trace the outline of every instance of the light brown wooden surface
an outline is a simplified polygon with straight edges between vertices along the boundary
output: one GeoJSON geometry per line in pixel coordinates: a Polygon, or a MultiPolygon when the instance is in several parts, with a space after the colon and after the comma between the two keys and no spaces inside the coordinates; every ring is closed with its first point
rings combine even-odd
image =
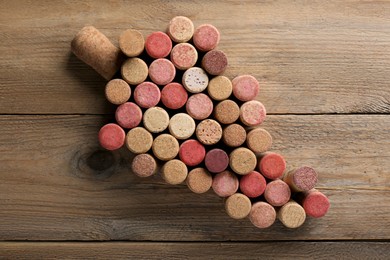
{"type": "Polygon", "coordinates": [[[239,256],[238,247],[255,258],[259,253],[266,256],[328,258],[333,254],[354,258],[383,257],[389,254],[390,220],[390,1],[193,1],[25,1],[13,0],[0,2],[0,241],[0,257],[11,258],[20,256],[47,257],[75,256],[81,258],[99,256],[99,251],[123,258],[127,253],[143,257],[160,256],[182,258],[217,252],[219,256],[239,256]],[[223,201],[211,192],[198,195],[191,193],[185,185],[173,186],[164,184],[159,175],[145,180],[130,174],[131,154],[125,149],[113,153],[102,151],[97,144],[97,132],[102,125],[113,120],[112,112],[115,107],[106,101],[104,95],[104,80],[70,53],[70,41],[83,25],[95,25],[116,44],[120,33],[129,28],[140,29],[145,36],[152,31],[164,30],[170,19],[177,15],[189,16],[196,24],[209,23],[215,25],[222,33],[220,47],[229,57],[229,67],[225,74],[231,78],[245,73],[254,75],[261,83],[261,92],[258,99],[264,103],[270,115],[264,125],[274,138],[273,150],[285,155],[289,169],[305,164],[315,167],[320,172],[319,189],[329,196],[332,204],[328,215],[321,219],[310,219],[298,230],[288,230],[278,222],[271,228],[263,230],[255,229],[247,219],[240,221],[230,219],[223,210],[223,201]],[[124,240],[122,243],[90,243],[81,241],[124,240]],[[378,242],[353,242],[353,240],[374,240],[378,242]],[[228,244],[219,244],[214,241],[232,241],[228,244]],[[35,240],[23,244],[19,240],[35,240]]]}

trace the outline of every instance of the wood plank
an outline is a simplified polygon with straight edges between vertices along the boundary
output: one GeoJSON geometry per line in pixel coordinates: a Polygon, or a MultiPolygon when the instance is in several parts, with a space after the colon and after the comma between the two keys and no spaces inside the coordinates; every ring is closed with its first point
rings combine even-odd
{"type": "Polygon", "coordinates": [[[111,259],[126,259],[130,258],[139,259],[197,259],[201,258],[214,259],[257,259],[262,258],[271,259],[291,259],[292,257],[300,259],[330,259],[334,258],[351,259],[388,259],[390,251],[390,243],[386,242],[275,242],[250,243],[215,243],[211,242],[205,243],[166,243],[112,242],[94,243],[86,242],[78,243],[72,242],[68,243],[52,242],[0,242],[0,256],[9,259],[111,259]]]}
{"type": "Polygon", "coordinates": [[[264,125],[273,135],[275,142],[272,149],[285,155],[289,168],[301,165],[313,165],[320,173],[319,188],[330,197],[332,207],[328,215],[321,219],[309,219],[299,230],[288,230],[278,223],[266,230],[260,230],[253,227],[247,219],[240,221],[230,219],[223,210],[223,201],[211,192],[201,195],[192,194],[185,185],[171,186],[163,183],[160,176],[144,179],[137,178],[128,170],[132,155],[125,149],[112,153],[101,151],[96,138],[99,127],[112,118],[100,116],[15,116],[0,116],[0,220],[0,240],[149,240],[153,241],[238,240],[298,240],[347,239],[390,239],[390,131],[390,115],[365,115],[269,116],[264,125]]]}
{"type": "Polygon", "coordinates": [[[2,1],[0,11],[0,36],[2,40],[0,47],[0,114],[66,114],[70,113],[93,114],[110,113],[114,109],[104,99],[103,91],[104,81],[70,53],[70,40],[83,25],[93,24],[115,42],[122,31],[130,27],[140,29],[145,36],[152,31],[165,30],[168,21],[175,15],[185,15],[194,20],[195,24],[211,23],[218,27],[222,34],[220,49],[225,51],[229,57],[230,67],[225,73],[230,77],[246,73],[252,74],[260,81],[262,89],[259,99],[264,102],[269,112],[277,114],[292,113],[390,113],[389,71],[390,63],[390,1],[291,1],[287,0],[273,1],[211,1],[201,0],[193,2],[171,1],[136,2],[130,1],[112,1],[70,2],[66,1],[32,2],[14,1],[2,1]]]}

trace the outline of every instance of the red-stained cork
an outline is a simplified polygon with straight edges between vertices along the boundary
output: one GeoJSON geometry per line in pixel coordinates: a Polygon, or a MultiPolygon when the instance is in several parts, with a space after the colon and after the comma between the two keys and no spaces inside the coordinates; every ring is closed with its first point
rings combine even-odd
{"type": "Polygon", "coordinates": [[[232,80],[233,90],[233,95],[238,99],[242,101],[249,101],[255,99],[258,94],[260,89],[258,81],[253,76],[249,75],[242,75],[238,76],[232,80]]]}
{"type": "Polygon", "coordinates": [[[110,80],[119,69],[123,59],[122,55],[119,48],[115,47],[106,36],[99,31],[93,26],[86,26],[80,30],[74,38],[71,43],[71,50],[79,59],[83,61],[90,66],[96,71],[103,77],[107,80],[110,80]]]}
{"type": "Polygon", "coordinates": [[[249,217],[250,220],[253,225],[259,228],[267,228],[269,227],[275,222],[276,218],[276,212],[273,206],[265,202],[261,201],[260,201],[253,204],[250,212],[249,217]]]}
{"type": "Polygon", "coordinates": [[[240,179],[240,188],[241,192],[250,198],[254,198],[258,197],[264,193],[266,186],[266,181],[264,177],[258,172],[257,171],[253,171],[248,174],[244,176],[240,179]]]}
{"type": "Polygon", "coordinates": [[[100,145],[104,148],[108,150],[114,150],[118,149],[122,147],[125,141],[125,132],[119,125],[112,123],[104,125],[101,129],[100,129],[98,137],[99,139],[100,145]]]}
{"type": "Polygon", "coordinates": [[[281,180],[274,180],[267,184],[264,194],[266,201],[270,204],[274,206],[281,206],[285,204],[289,201],[291,196],[291,192],[289,187],[286,183],[281,180]]]}
{"type": "Polygon", "coordinates": [[[198,58],[198,54],[194,46],[188,43],[180,43],[176,45],[175,45],[172,50],[170,56],[170,58],[175,67],[181,70],[185,70],[190,68],[194,66],[196,63],[198,58]]]}
{"type": "Polygon", "coordinates": [[[205,119],[210,116],[213,110],[213,104],[210,98],[206,95],[202,93],[198,93],[200,94],[195,94],[189,97],[186,106],[186,110],[188,114],[192,117],[197,120],[201,120],[205,119]]]}
{"type": "Polygon", "coordinates": [[[176,74],[176,70],[174,66],[170,60],[163,58],[162,58],[154,60],[150,65],[149,68],[149,76],[151,80],[155,83],[159,85],[165,85],[171,82],[174,78],[176,74]]]}
{"type": "Polygon", "coordinates": [[[258,162],[259,170],[263,175],[264,176],[269,179],[277,179],[283,176],[283,174],[286,168],[286,164],[285,160],[282,155],[276,153],[270,152],[266,152],[268,153],[263,154],[258,162]]]}
{"type": "Polygon", "coordinates": [[[233,195],[238,189],[239,185],[239,181],[235,174],[227,170],[222,172],[215,175],[213,179],[212,186],[212,188],[217,195],[221,197],[227,197],[233,195]]]}
{"type": "Polygon", "coordinates": [[[149,56],[156,59],[161,58],[168,56],[172,48],[172,42],[168,35],[162,32],[153,32],[153,33],[149,35],[146,39],[145,44],[145,49],[149,56]]]}
{"type": "Polygon", "coordinates": [[[182,16],[176,16],[170,21],[167,32],[170,37],[172,41],[180,43],[189,41],[192,37],[194,32],[194,27],[193,23],[189,18],[182,16]]]}
{"type": "Polygon", "coordinates": [[[308,191],[314,188],[317,183],[318,177],[318,175],[316,171],[312,168],[307,166],[303,166],[294,170],[288,172],[288,173],[284,174],[283,179],[290,187],[293,191],[298,192],[308,191]]]}
{"type": "Polygon", "coordinates": [[[263,104],[260,102],[256,100],[251,100],[253,101],[248,101],[241,105],[240,110],[240,118],[241,122],[247,126],[255,126],[259,125],[265,120],[266,116],[266,110],[263,104]]]}
{"type": "Polygon", "coordinates": [[[213,49],[218,45],[220,38],[220,34],[216,27],[210,24],[203,24],[196,28],[196,29],[193,36],[193,41],[195,46],[200,50],[205,52],[213,49]]]}
{"type": "Polygon", "coordinates": [[[132,102],[127,102],[117,107],[115,114],[115,117],[118,124],[124,128],[130,129],[135,127],[139,125],[142,119],[142,112],[138,105],[132,102]]]}
{"type": "Polygon", "coordinates": [[[227,67],[228,63],[227,57],[225,53],[223,51],[217,50],[211,50],[205,54],[202,60],[202,68],[211,75],[219,75],[223,73],[227,67]]]}
{"type": "Polygon", "coordinates": [[[208,170],[213,173],[218,173],[224,171],[228,167],[229,163],[229,158],[226,152],[221,149],[216,148],[207,152],[206,156],[205,157],[205,165],[208,170]]]}
{"type": "Polygon", "coordinates": [[[314,189],[310,191],[305,193],[303,201],[302,200],[302,205],[307,215],[315,218],[319,218],[325,216],[328,211],[330,207],[330,202],[326,195],[317,190],[314,189]]]}
{"type": "Polygon", "coordinates": [[[136,87],[134,91],[134,99],[135,101],[140,107],[145,108],[149,108],[155,106],[159,103],[161,95],[160,90],[157,85],[151,82],[143,82],[136,87]]]}
{"type": "Polygon", "coordinates": [[[179,154],[180,160],[181,160],[188,166],[195,166],[203,162],[206,152],[204,147],[199,141],[192,139],[191,139],[184,142],[180,145],[179,154]]]}
{"type": "Polygon", "coordinates": [[[161,100],[164,105],[168,108],[171,109],[178,109],[182,107],[186,104],[188,98],[188,94],[184,87],[179,83],[173,82],[167,85],[162,89],[161,94],[161,100]]]}

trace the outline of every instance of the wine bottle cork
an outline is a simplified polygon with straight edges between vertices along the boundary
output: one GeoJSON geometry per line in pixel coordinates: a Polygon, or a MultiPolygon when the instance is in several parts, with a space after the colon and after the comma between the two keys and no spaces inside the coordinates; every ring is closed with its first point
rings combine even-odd
{"type": "Polygon", "coordinates": [[[127,82],[132,85],[136,85],[141,83],[146,80],[146,79],[148,75],[148,67],[146,63],[141,59],[139,58],[129,58],[122,64],[121,71],[122,78],[127,82]]]}
{"type": "Polygon", "coordinates": [[[236,193],[239,187],[239,181],[235,174],[231,172],[228,170],[222,172],[215,175],[212,182],[212,188],[215,193],[219,196],[222,197],[227,197],[232,195],[236,193]]]}
{"type": "Polygon", "coordinates": [[[196,48],[200,50],[205,52],[214,49],[218,45],[220,38],[220,34],[216,27],[210,24],[203,24],[198,27],[195,30],[193,37],[193,41],[196,48]]]}
{"type": "Polygon", "coordinates": [[[176,45],[175,45],[172,50],[170,56],[170,58],[175,67],[180,70],[186,70],[194,66],[196,63],[198,59],[198,55],[197,51],[194,46],[188,43],[180,43],[176,45]]]}
{"type": "Polygon", "coordinates": [[[302,205],[307,215],[315,218],[319,218],[325,216],[328,211],[330,207],[330,202],[326,195],[315,189],[309,191],[304,193],[304,198],[302,201],[302,205]]]}
{"type": "Polygon", "coordinates": [[[120,105],[128,101],[131,95],[131,89],[128,83],[125,81],[121,79],[112,79],[106,84],[105,89],[105,95],[108,101],[113,104],[116,105],[120,105]]]}
{"type": "Polygon", "coordinates": [[[216,121],[212,119],[205,119],[198,124],[196,128],[196,136],[197,138],[202,144],[207,145],[213,145],[219,142],[219,141],[222,137],[222,128],[220,124],[216,121]]]}
{"type": "Polygon", "coordinates": [[[250,220],[253,225],[259,228],[267,228],[269,227],[275,222],[276,218],[276,213],[275,208],[271,205],[265,202],[261,201],[260,201],[253,204],[250,212],[249,217],[250,220]]]}
{"type": "Polygon", "coordinates": [[[283,225],[289,228],[297,228],[301,226],[305,221],[306,217],[305,211],[301,205],[300,205],[296,202],[291,200],[284,205],[280,208],[277,214],[278,219],[280,220],[283,225]]]}
{"type": "Polygon", "coordinates": [[[215,107],[214,112],[214,116],[217,121],[223,124],[231,124],[235,122],[239,117],[240,113],[240,109],[238,105],[234,101],[230,100],[226,100],[219,102],[215,107]]]}
{"type": "Polygon", "coordinates": [[[255,153],[263,153],[267,151],[271,148],[272,144],[272,137],[269,132],[264,129],[260,128],[256,128],[248,132],[246,139],[246,143],[249,149],[253,151],[255,153]]]}
{"type": "Polygon", "coordinates": [[[104,78],[108,80],[112,79],[115,73],[118,71],[123,60],[120,49],[113,45],[108,38],[94,27],[92,26],[86,26],[79,31],[74,38],[71,43],[71,49],[74,54],[81,60],[90,66],[104,78]]]}
{"type": "Polygon", "coordinates": [[[264,196],[267,202],[275,207],[282,206],[287,203],[290,199],[291,195],[291,192],[289,187],[286,183],[279,179],[275,180],[268,183],[265,189],[264,196]]]}
{"type": "Polygon", "coordinates": [[[291,190],[295,191],[296,192],[301,192],[308,191],[314,188],[317,183],[318,177],[318,175],[316,171],[312,168],[307,166],[303,166],[303,167],[298,168],[288,172],[287,173],[283,175],[283,180],[290,186],[291,190]]]}
{"type": "Polygon", "coordinates": [[[139,55],[143,52],[145,43],[144,37],[143,37],[142,33],[137,30],[132,29],[128,29],[121,34],[119,38],[119,46],[121,50],[126,56],[131,57],[135,57],[139,55]]]}
{"type": "Polygon", "coordinates": [[[146,178],[144,177],[149,177],[153,175],[157,172],[157,165],[156,161],[152,155],[148,154],[137,154],[133,159],[131,166],[132,172],[139,177],[146,178]]]}
{"type": "Polygon", "coordinates": [[[259,170],[266,178],[271,179],[277,179],[283,176],[283,174],[286,168],[286,162],[282,155],[272,152],[266,152],[259,158],[258,167],[259,165],[259,170]]]}
{"type": "Polygon", "coordinates": [[[229,78],[228,78],[224,76],[216,76],[209,81],[209,84],[207,88],[208,94],[209,94],[211,98],[217,101],[221,101],[229,98],[232,93],[232,84],[229,78]]]}
{"type": "Polygon", "coordinates": [[[159,107],[151,107],[145,111],[143,118],[143,123],[146,129],[152,133],[159,133],[163,131],[168,127],[169,123],[169,116],[168,114],[163,108],[159,107]]]}
{"type": "Polygon", "coordinates": [[[113,123],[111,123],[104,125],[100,130],[98,136],[99,142],[102,147],[108,150],[114,150],[118,149],[122,147],[125,141],[125,133],[123,129],[118,125],[113,123]]]}
{"type": "Polygon", "coordinates": [[[145,153],[149,151],[152,146],[153,141],[153,137],[151,133],[144,128],[142,127],[135,127],[128,132],[126,136],[126,145],[127,147],[132,153],[139,154],[145,153]]]}
{"type": "Polygon", "coordinates": [[[167,56],[168,56],[171,51],[172,47],[172,42],[168,35],[162,32],[153,32],[146,38],[145,43],[145,49],[148,55],[153,58],[156,59],[163,58],[167,56]]]}
{"type": "Polygon", "coordinates": [[[229,157],[226,152],[221,149],[217,148],[214,148],[207,152],[205,158],[205,165],[208,171],[212,173],[218,173],[226,170],[229,164],[229,157]]]}
{"type": "Polygon", "coordinates": [[[255,154],[250,150],[246,148],[242,147],[239,147],[234,150],[230,153],[230,162],[229,164],[232,170],[236,173],[240,175],[244,175],[248,174],[255,169],[257,161],[255,154]]]}
{"type": "Polygon", "coordinates": [[[248,216],[250,212],[252,207],[251,202],[249,198],[243,194],[239,193],[235,193],[226,199],[225,204],[225,208],[227,213],[231,218],[236,219],[242,219],[248,216]]]}
{"type": "Polygon", "coordinates": [[[184,72],[184,73],[182,77],[182,83],[185,88],[191,93],[199,93],[203,91],[207,88],[209,80],[207,75],[205,71],[201,68],[197,67],[193,67],[188,69],[184,72]]]}
{"type": "Polygon", "coordinates": [[[225,70],[227,68],[228,62],[226,54],[222,51],[218,50],[211,50],[205,54],[202,60],[202,68],[211,75],[215,75],[214,76],[222,74],[225,70]]]}
{"type": "Polygon", "coordinates": [[[254,198],[258,197],[264,193],[266,186],[266,181],[264,177],[258,172],[257,171],[253,171],[248,174],[244,176],[240,179],[240,188],[241,192],[250,198],[254,198]]]}
{"type": "Polygon", "coordinates": [[[194,27],[193,23],[189,18],[182,16],[176,16],[170,21],[167,32],[170,37],[174,42],[181,43],[189,41],[192,37],[194,33],[194,27]]]}
{"type": "Polygon", "coordinates": [[[213,110],[213,104],[210,98],[206,95],[202,93],[198,93],[200,94],[195,94],[189,97],[186,106],[186,110],[188,114],[192,117],[197,120],[201,120],[205,119],[210,116],[213,110]]]}
{"type": "Polygon", "coordinates": [[[249,101],[255,99],[258,94],[260,89],[258,81],[253,76],[249,75],[241,75],[236,77],[232,80],[233,90],[233,95],[238,99],[245,102],[245,101],[249,101]]]}
{"type": "Polygon", "coordinates": [[[170,109],[178,109],[184,106],[186,103],[188,99],[188,94],[184,87],[179,83],[173,82],[172,82],[163,87],[162,91],[161,92],[161,100],[165,107],[169,108],[170,109]]]}
{"type": "Polygon", "coordinates": [[[255,126],[259,125],[265,120],[266,116],[266,110],[263,104],[260,102],[256,100],[251,100],[253,101],[248,101],[241,105],[240,110],[240,118],[241,122],[247,126],[255,126]]]}
{"type": "Polygon", "coordinates": [[[167,59],[163,58],[160,58],[155,60],[150,64],[149,69],[149,76],[151,80],[155,83],[159,85],[165,85],[173,81],[174,77],[175,79],[176,71],[175,67],[172,63],[172,62],[167,59]]]}
{"type": "Polygon", "coordinates": [[[134,93],[134,99],[135,101],[140,107],[144,108],[148,108],[156,106],[159,102],[161,97],[161,93],[160,90],[157,85],[151,82],[145,81],[140,84],[135,88],[134,93]]]}
{"type": "Polygon", "coordinates": [[[173,159],[166,162],[163,166],[161,170],[161,174],[163,179],[168,183],[174,185],[180,184],[186,180],[188,172],[187,166],[181,161],[177,159],[173,159]]]}
{"type": "Polygon", "coordinates": [[[195,131],[196,124],[195,123],[194,119],[187,114],[185,113],[178,113],[171,117],[169,124],[169,132],[176,138],[180,140],[188,139],[188,138],[192,136],[195,131]]]}
{"type": "Polygon", "coordinates": [[[118,124],[124,128],[130,129],[135,127],[139,125],[142,119],[142,111],[139,107],[139,106],[132,102],[127,102],[117,107],[115,114],[115,117],[118,124]]]}
{"type": "Polygon", "coordinates": [[[179,154],[180,160],[184,162],[187,166],[195,166],[203,162],[206,152],[204,147],[199,141],[192,139],[190,139],[185,141],[180,145],[179,154]]]}
{"type": "Polygon", "coordinates": [[[232,147],[238,147],[242,145],[245,142],[246,138],[246,132],[245,128],[238,124],[231,124],[224,128],[222,138],[224,143],[229,146],[232,147]]]}
{"type": "Polygon", "coordinates": [[[188,187],[191,191],[195,193],[200,194],[207,192],[211,187],[212,183],[212,177],[211,175],[206,169],[202,168],[195,168],[189,172],[186,181],[186,183],[188,187]]]}
{"type": "Polygon", "coordinates": [[[152,146],[152,150],[154,155],[159,159],[163,161],[166,161],[171,160],[176,157],[179,151],[179,144],[176,138],[175,139],[172,135],[166,134],[161,134],[154,139],[152,146]]]}

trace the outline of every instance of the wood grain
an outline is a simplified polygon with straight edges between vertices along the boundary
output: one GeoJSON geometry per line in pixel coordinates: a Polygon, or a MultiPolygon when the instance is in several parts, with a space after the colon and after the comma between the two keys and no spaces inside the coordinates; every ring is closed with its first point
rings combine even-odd
{"type": "Polygon", "coordinates": [[[390,115],[325,115],[309,116],[301,115],[269,116],[264,126],[276,139],[272,150],[285,155],[289,169],[301,165],[313,165],[319,172],[319,189],[329,196],[332,205],[328,215],[321,219],[310,219],[298,230],[288,230],[279,223],[266,230],[259,230],[252,226],[248,219],[240,221],[230,219],[223,210],[223,201],[211,192],[199,195],[191,193],[185,185],[173,186],[164,184],[160,176],[144,179],[138,178],[130,172],[131,154],[125,149],[113,153],[102,151],[97,144],[97,133],[100,126],[113,119],[106,116],[21,116],[0,116],[0,170],[1,174],[0,193],[0,240],[77,240],[194,241],[304,240],[355,239],[390,239],[390,177],[389,173],[390,165],[390,115]]]}
{"type": "Polygon", "coordinates": [[[153,31],[166,29],[168,21],[176,15],[188,16],[198,25],[202,23],[212,23],[220,29],[222,35],[220,47],[229,56],[229,67],[225,74],[230,77],[246,73],[252,74],[260,81],[262,88],[259,98],[266,106],[269,113],[278,114],[363,113],[390,113],[390,107],[390,55],[390,1],[288,1],[212,1],[200,0],[189,3],[184,1],[136,1],[48,1],[29,2],[15,0],[1,2],[0,29],[0,54],[0,114],[92,114],[111,113],[114,109],[104,98],[103,88],[105,81],[70,53],[70,41],[80,28],[86,25],[94,25],[116,43],[120,33],[129,28],[140,29],[145,36],[153,31]]]}
{"type": "Polygon", "coordinates": [[[390,248],[390,243],[380,242],[324,242],[320,243],[316,242],[273,242],[251,243],[167,243],[117,242],[93,243],[88,242],[82,243],[38,242],[2,242],[0,245],[0,258],[13,259],[123,259],[201,259],[265,259],[291,259],[292,256],[299,259],[331,259],[337,256],[343,259],[363,259],[363,256],[369,256],[370,259],[388,259],[390,248]]]}

